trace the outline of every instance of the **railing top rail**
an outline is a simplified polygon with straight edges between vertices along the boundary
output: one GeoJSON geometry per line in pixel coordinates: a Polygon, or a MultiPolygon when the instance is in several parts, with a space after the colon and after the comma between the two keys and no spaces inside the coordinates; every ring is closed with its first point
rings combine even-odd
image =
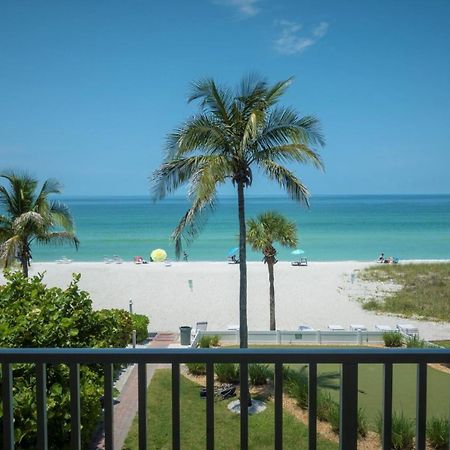
{"type": "Polygon", "coordinates": [[[266,349],[170,349],[165,348],[141,349],[132,349],[50,348],[0,348],[0,362],[13,363],[34,363],[38,362],[53,363],[134,363],[138,362],[149,363],[219,362],[314,363],[414,363],[450,363],[450,349],[403,349],[345,348],[300,348],[290,349],[273,347],[266,349]]]}

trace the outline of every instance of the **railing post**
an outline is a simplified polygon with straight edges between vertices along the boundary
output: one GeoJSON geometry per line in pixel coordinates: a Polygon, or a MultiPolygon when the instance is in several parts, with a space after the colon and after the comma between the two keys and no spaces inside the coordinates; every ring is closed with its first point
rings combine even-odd
{"type": "Polygon", "coordinates": [[[418,364],[417,371],[417,402],[416,409],[417,407],[416,418],[416,450],[425,450],[426,442],[426,424],[427,394],[427,364],[423,362],[418,364]]]}
{"type": "Polygon", "coordinates": [[[36,372],[36,389],[37,411],[37,446],[39,450],[47,450],[48,446],[47,419],[47,398],[46,367],[46,363],[37,363],[35,368],[36,372]]]}
{"type": "Polygon", "coordinates": [[[383,414],[382,418],[383,422],[382,427],[382,434],[381,438],[383,447],[383,450],[391,450],[392,438],[392,404],[393,382],[393,367],[392,363],[384,363],[384,378],[383,385],[384,383],[383,396],[383,414]]]}
{"type": "Polygon", "coordinates": [[[104,364],[104,420],[105,442],[105,450],[114,450],[114,446],[113,425],[113,364],[109,363],[104,364]]]}
{"type": "Polygon", "coordinates": [[[283,386],[283,367],[282,363],[275,363],[275,378],[274,382],[275,392],[274,391],[275,399],[275,449],[282,449],[283,447],[283,386]]]}
{"type": "Polygon", "coordinates": [[[248,378],[248,366],[247,362],[241,362],[240,365],[240,450],[248,450],[248,405],[249,401],[248,378]]]}
{"type": "Polygon", "coordinates": [[[358,393],[357,389],[358,383],[358,365],[355,363],[342,363],[340,402],[340,450],[357,450],[357,415],[358,393]]]}
{"type": "Polygon", "coordinates": [[[206,365],[206,426],[206,446],[207,450],[214,450],[214,364],[209,361],[206,365]]]}
{"type": "Polygon", "coordinates": [[[180,450],[180,364],[173,362],[172,365],[172,450],[180,450]]]}
{"type": "Polygon", "coordinates": [[[309,450],[315,450],[317,445],[317,363],[309,363],[308,390],[308,446],[309,450]]]}
{"type": "Polygon", "coordinates": [[[139,425],[138,423],[139,439],[139,450],[147,450],[147,401],[147,367],[146,363],[138,363],[138,417],[139,425]]]}
{"type": "Polygon", "coordinates": [[[2,390],[3,412],[3,450],[14,450],[15,445],[14,442],[14,424],[13,397],[12,386],[13,378],[12,365],[9,363],[2,363],[2,390]]]}
{"type": "Polygon", "coordinates": [[[81,450],[81,431],[80,408],[80,371],[79,364],[75,363],[72,363],[69,365],[70,369],[70,393],[71,415],[71,450],[81,450]]]}

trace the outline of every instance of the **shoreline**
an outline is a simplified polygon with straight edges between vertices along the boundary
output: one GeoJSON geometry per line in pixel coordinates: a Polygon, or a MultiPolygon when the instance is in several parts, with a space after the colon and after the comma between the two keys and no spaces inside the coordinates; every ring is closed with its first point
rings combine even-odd
{"type": "MultiPolygon", "coordinates": [[[[177,332],[182,325],[195,326],[196,322],[207,321],[209,330],[226,330],[229,326],[239,324],[239,265],[220,262],[174,261],[169,267],[162,263],[136,264],[132,262],[114,263],[74,261],[68,264],[51,262],[32,262],[30,276],[44,272],[44,284],[66,288],[72,279],[72,273],[81,273],[80,288],[90,294],[94,309],[111,308],[120,308],[128,310],[130,298],[133,302],[133,312],[150,316],[150,331],[164,331],[177,332]]],[[[450,339],[450,323],[405,319],[392,315],[363,310],[358,299],[389,290],[388,283],[364,283],[352,274],[367,267],[377,266],[377,262],[343,261],[309,262],[307,267],[291,266],[290,262],[280,261],[275,267],[275,286],[277,330],[297,330],[300,324],[306,324],[316,329],[325,330],[329,324],[338,324],[348,330],[351,324],[362,324],[372,331],[377,323],[394,327],[398,323],[410,323],[419,328],[420,337],[430,340],[450,339]]],[[[269,291],[267,266],[261,262],[250,261],[248,265],[248,330],[269,330],[269,291]]],[[[399,263],[429,263],[437,260],[408,260],[399,263]]],[[[0,283],[4,283],[4,276],[0,273],[0,283]]]]}

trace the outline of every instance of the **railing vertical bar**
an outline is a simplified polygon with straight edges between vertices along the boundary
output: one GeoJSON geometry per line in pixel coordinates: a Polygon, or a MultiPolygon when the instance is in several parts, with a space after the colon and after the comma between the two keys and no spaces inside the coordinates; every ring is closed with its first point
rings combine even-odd
{"type": "Polygon", "coordinates": [[[13,380],[12,365],[9,363],[2,363],[2,389],[3,411],[3,450],[14,450],[14,439],[13,396],[12,386],[13,380]]]}
{"type": "Polygon", "coordinates": [[[172,446],[173,450],[180,450],[180,364],[173,362],[172,365],[172,446]]]}
{"type": "Polygon", "coordinates": [[[427,364],[423,362],[418,364],[417,371],[417,396],[416,405],[417,409],[416,416],[416,450],[425,450],[426,444],[426,420],[427,398],[427,364]]]}
{"type": "Polygon", "coordinates": [[[209,361],[206,365],[206,440],[207,440],[206,444],[207,450],[214,450],[214,364],[209,361]]]}
{"type": "Polygon", "coordinates": [[[392,442],[392,409],[393,387],[393,367],[392,363],[384,363],[384,372],[383,407],[383,416],[382,439],[383,450],[390,450],[392,442]]]}
{"type": "Polygon", "coordinates": [[[240,450],[248,450],[248,408],[249,400],[248,377],[248,363],[242,362],[240,365],[240,450]]]}
{"type": "Polygon", "coordinates": [[[275,389],[274,393],[275,397],[275,449],[282,449],[283,445],[283,363],[275,363],[275,389]]]}
{"type": "Polygon", "coordinates": [[[147,368],[145,363],[138,363],[138,404],[139,436],[139,450],[147,450],[147,383],[147,368]]]}
{"type": "Polygon", "coordinates": [[[357,416],[358,392],[357,388],[358,382],[358,365],[355,363],[342,363],[340,402],[340,450],[357,449],[357,416]]]}
{"type": "Polygon", "coordinates": [[[317,363],[310,363],[309,366],[308,398],[308,446],[309,450],[315,450],[317,445],[317,363]]]}
{"type": "Polygon", "coordinates": [[[36,390],[37,412],[37,447],[41,450],[47,450],[48,446],[47,419],[47,396],[46,367],[46,363],[36,363],[35,369],[36,373],[36,390]]]}
{"type": "Polygon", "coordinates": [[[113,364],[104,364],[104,415],[105,443],[105,450],[113,450],[114,445],[113,442],[114,438],[113,433],[113,364]]]}
{"type": "Polygon", "coordinates": [[[80,384],[80,368],[78,363],[72,363],[69,365],[70,369],[70,387],[71,421],[71,450],[81,450],[81,437],[80,392],[79,388],[80,384]]]}

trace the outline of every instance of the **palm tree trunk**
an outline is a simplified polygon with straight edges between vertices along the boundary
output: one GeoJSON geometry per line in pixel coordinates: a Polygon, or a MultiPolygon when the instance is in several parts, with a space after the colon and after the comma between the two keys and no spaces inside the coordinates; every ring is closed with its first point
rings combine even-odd
{"type": "Polygon", "coordinates": [[[240,270],[240,283],[239,302],[240,320],[239,324],[240,334],[240,348],[248,348],[247,308],[247,277],[246,254],[246,234],[245,211],[244,188],[244,183],[240,179],[237,183],[238,197],[239,232],[239,248],[240,270]]]}
{"type": "Polygon", "coordinates": [[[275,311],[275,301],[274,278],[274,263],[270,258],[267,262],[268,269],[269,275],[269,288],[270,310],[270,330],[276,330],[275,311]]]}
{"type": "Polygon", "coordinates": [[[27,248],[28,248],[27,242],[22,242],[20,250],[20,254],[19,256],[22,269],[22,270],[24,277],[28,277],[29,260],[27,248]]]}

